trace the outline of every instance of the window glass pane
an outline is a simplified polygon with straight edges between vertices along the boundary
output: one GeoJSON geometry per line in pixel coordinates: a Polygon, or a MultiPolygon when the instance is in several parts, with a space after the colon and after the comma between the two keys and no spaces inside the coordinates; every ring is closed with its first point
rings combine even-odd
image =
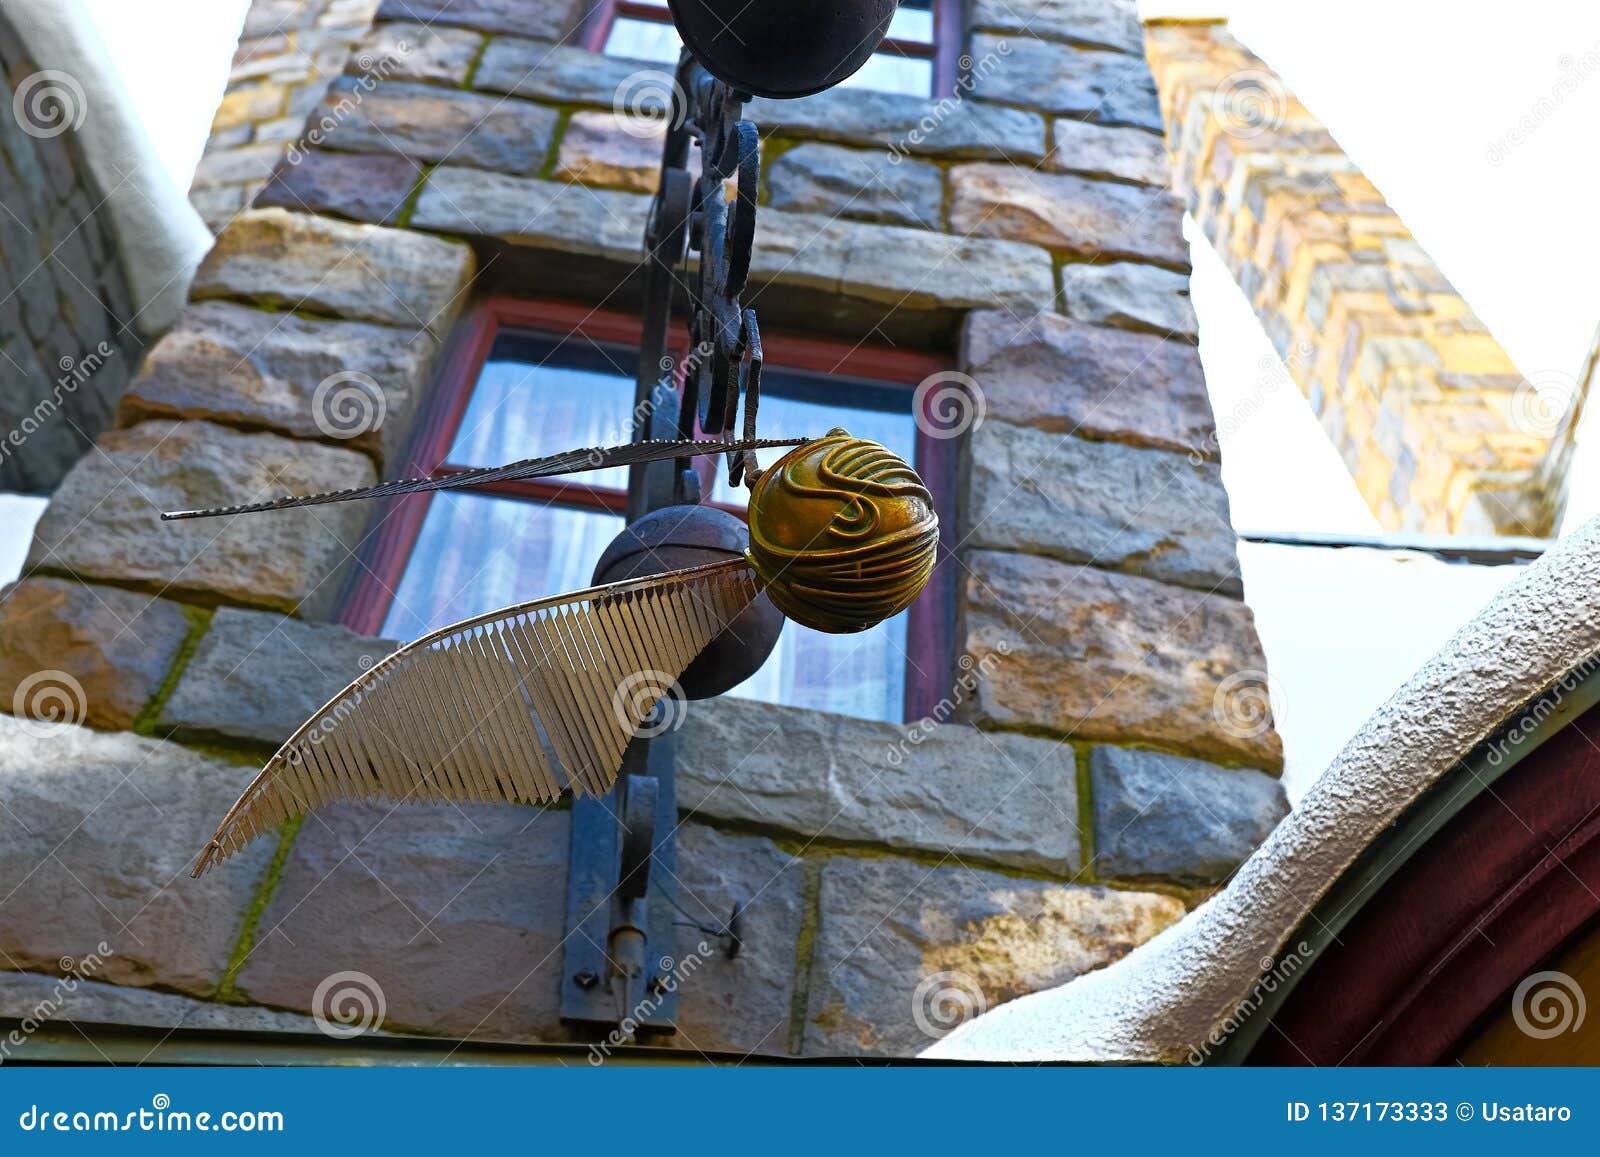
{"type": "Polygon", "coordinates": [[[679,58],[681,43],[673,24],[644,20],[625,16],[615,19],[603,49],[606,55],[660,63],[675,64],[679,58]]]}
{"type": "Polygon", "coordinates": [[[929,0],[919,3],[902,1],[892,19],[889,31],[890,38],[930,44],[934,42],[934,17],[929,0]]]}
{"type": "Polygon", "coordinates": [[[925,58],[911,58],[885,52],[881,52],[872,56],[860,70],[840,84],[840,88],[857,88],[927,97],[933,92],[933,62],[925,58]]]}
{"type": "MultiPolygon", "coordinates": [[[[681,43],[673,24],[620,15],[614,20],[603,49],[606,55],[665,64],[675,64],[679,58],[681,43]]],[[[928,97],[933,91],[933,61],[925,58],[909,58],[885,52],[876,54],[855,74],[841,83],[840,87],[851,87],[928,97]]],[[[902,3],[892,20],[889,34],[896,39],[929,44],[935,43],[933,13],[928,6],[908,6],[902,3]]]]}
{"type": "MultiPolygon", "coordinates": [[[[832,635],[787,623],[778,647],[761,670],[730,693],[736,696],[880,720],[901,721],[906,673],[907,614],[902,614],[866,632],[853,635],[832,635]]],[[[910,409],[912,389],[771,368],[764,373],[760,412],[763,436],[820,436],[838,424],[854,435],[880,442],[907,460],[915,462],[916,429],[910,409]]],[[[713,499],[742,506],[749,491],[727,486],[724,459],[716,460],[720,469],[712,494],[713,499]]],[[[761,452],[762,465],[769,465],[784,453],[781,449],[761,452]]]]}
{"type": "Polygon", "coordinates": [[[761,670],[728,693],[737,697],[889,722],[903,721],[908,611],[867,631],[848,635],[825,634],[787,621],[777,646],[761,670]]]}
{"type": "MultiPolygon", "coordinates": [[[[819,437],[835,426],[845,427],[852,435],[882,443],[909,462],[915,462],[916,429],[910,409],[913,393],[912,388],[843,378],[767,366],[763,371],[758,434],[763,437],[819,437]]],[[[743,506],[748,490],[731,488],[727,483],[725,457],[714,460],[719,468],[710,498],[715,501],[743,506]]],[[[783,455],[784,448],[759,451],[758,460],[766,467],[783,455]]]]}
{"type": "Polygon", "coordinates": [[[623,527],[622,517],[604,512],[544,505],[477,494],[442,492],[433,495],[423,526],[383,626],[384,637],[408,641],[457,621],[512,604],[589,587],[598,556],[623,527]]]}
{"type": "MultiPolygon", "coordinates": [[[[479,378],[447,458],[453,465],[494,466],[571,449],[618,444],[632,440],[635,355],[630,349],[592,343],[576,338],[562,344],[530,335],[513,333],[497,338],[479,378]]],[[[626,490],[628,473],[623,467],[574,476],[588,485],[626,490]]]]}
{"type": "MultiPolygon", "coordinates": [[[[621,517],[602,512],[542,505],[478,494],[438,493],[433,500],[382,632],[404,641],[476,614],[589,585],[595,560],[623,525],[621,517]]],[[[483,369],[448,458],[466,466],[494,465],[571,448],[628,441],[634,351],[621,347],[512,331],[498,339],[483,369]]],[[[742,697],[888,721],[903,718],[908,616],[902,615],[867,632],[845,636],[826,635],[789,623],[775,652],[761,671],[731,693],[742,697]]],[[[913,462],[917,431],[910,411],[912,390],[900,386],[769,366],[762,385],[761,432],[769,436],[820,436],[836,424],[883,444],[913,462]]],[[[712,498],[742,506],[747,492],[726,486],[723,459],[717,458],[712,498]]],[[[579,475],[591,485],[626,488],[625,469],[579,475]]],[[[781,449],[762,453],[764,466],[777,460],[781,449]]]]}

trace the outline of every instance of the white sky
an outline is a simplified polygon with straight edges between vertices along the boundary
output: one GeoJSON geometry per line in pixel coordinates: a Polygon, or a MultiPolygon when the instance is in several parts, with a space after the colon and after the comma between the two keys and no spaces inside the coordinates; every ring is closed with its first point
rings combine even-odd
{"type": "MultiPolygon", "coordinates": [[[[1600,6],[1586,0],[1455,0],[1141,0],[1142,15],[1229,16],[1234,33],[1277,70],[1371,177],[1525,373],[1578,374],[1600,313],[1600,146],[1600,6]],[[1497,165],[1489,161],[1492,147],[1548,97],[1556,104],[1497,165]]],[[[1297,797],[1354,727],[1516,570],[1449,566],[1418,556],[1246,546],[1242,551],[1247,596],[1259,619],[1290,763],[1286,784],[1297,797]]],[[[1254,529],[1369,533],[1377,527],[1219,259],[1197,238],[1193,290],[1214,406],[1224,425],[1224,471],[1237,527],[1254,529]],[[1247,402],[1248,421],[1228,421],[1247,402]]],[[[187,188],[223,87],[248,0],[82,0],[99,23],[133,102],[179,188],[187,188]]],[[[1584,446],[1568,525],[1600,511],[1600,446],[1584,446]]],[[[0,524],[23,531],[39,505],[0,499],[0,524]]],[[[26,534],[0,540],[0,576],[16,573],[26,534]]]]}
{"type": "Polygon", "coordinates": [[[78,0],[95,21],[133,106],[178,189],[187,191],[209,132],[210,123],[222,97],[249,0],[78,0]]]}

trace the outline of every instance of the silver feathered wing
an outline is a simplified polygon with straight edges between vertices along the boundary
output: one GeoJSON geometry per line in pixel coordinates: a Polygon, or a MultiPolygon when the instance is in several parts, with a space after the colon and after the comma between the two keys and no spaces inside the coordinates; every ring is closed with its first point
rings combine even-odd
{"type": "Polygon", "coordinates": [[[626,746],[697,654],[747,608],[760,591],[756,576],[745,559],[731,560],[525,603],[451,625],[402,647],[356,679],[302,725],[265,766],[225,817],[199,857],[195,877],[287,819],[337,800],[550,802],[566,791],[602,795],[614,784],[626,746]]]}

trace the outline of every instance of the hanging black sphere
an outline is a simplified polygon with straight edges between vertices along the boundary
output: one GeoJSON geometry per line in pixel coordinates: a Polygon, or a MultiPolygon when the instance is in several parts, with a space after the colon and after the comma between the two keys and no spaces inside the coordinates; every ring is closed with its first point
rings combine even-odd
{"type": "Polygon", "coordinates": [[[786,98],[805,96],[832,87],[861,69],[887,35],[897,0],[667,0],[683,42],[709,73],[736,89],[759,96],[786,98]]]}
{"type": "MultiPolygon", "coordinates": [[[[596,586],[745,556],[750,541],[746,526],[737,516],[710,506],[676,505],[654,511],[629,526],[606,548],[596,566],[593,581],[596,586]]],[[[785,618],[763,593],[692,661],[678,681],[687,699],[696,700],[718,696],[743,682],[760,668],[776,646],[785,618]]]]}

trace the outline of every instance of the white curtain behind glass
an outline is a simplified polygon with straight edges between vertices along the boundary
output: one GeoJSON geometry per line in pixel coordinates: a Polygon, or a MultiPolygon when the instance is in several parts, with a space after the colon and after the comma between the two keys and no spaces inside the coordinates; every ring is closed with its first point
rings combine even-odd
{"type": "Polygon", "coordinates": [[[408,641],[456,621],[513,604],[590,586],[594,562],[624,525],[618,515],[464,493],[436,492],[382,630],[386,637],[408,641]]]}
{"type": "MultiPolygon", "coordinates": [[[[406,641],[462,619],[516,603],[589,587],[595,561],[623,526],[622,518],[603,512],[466,493],[435,493],[384,625],[384,635],[406,641]]],[[[490,466],[578,447],[623,443],[631,438],[632,376],[622,369],[627,353],[601,346],[567,354],[533,341],[521,350],[514,344],[486,362],[446,460],[461,466],[490,466]]],[[[857,635],[827,635],[788,622],[776,649],[762,670],[730,693],[740,697],[895,722],[903,717],[908,617],[904,614],[857,635]]],[[[849,383],[835,390],[826,378],[774,369],[761,404],[762,430],[772,436],[818,436],[841,423],[855,435],[877,441],[914,462],[916,429],[909,410],[852,409],[849,383]],[[792,392],[826,397],[826,403],[782,395],[786,385],[792,392]]],[[[858,405],[897,404],[901,392],[863,383],[855,399],[858,405]]],[[[625,468],[576,475],[586,485],[626,489],[625,468]]],[[[747,491],[728,488],[720,459],[711,498],[742,507],[747,491]]],[[[763,451],[762,465],[770,465],[783,451],[763,451]]]]}
{"type": "MultiPolygon", "coordinates": [[[[926,58],[907,57],[888,52],[881,52],[873,55],[859,71],[842,82],[839,86],[927,97],[933,90],[933,62],[926,58]]],[[[673,24],[620,16],[613,22],[604,46],[605,55],[672,65],[679,59],[681,44],[673,24]]],[[[931,44],[934,39],[934,18],[930,6],[925,2],[920,4],[901,4],[892,20],[888,35],[899,40],[931,44]]]]}
{"type": "MultiPolygon", "coordinates": [[[[446,460],[464,466],[496,466],[522,459],[586,447],[621,444],[632,440],[633,381],[618,374],[556,365],[492,360],[486,363],[446,460]]],[[[613,468],[575,476],[588,486],[627,489],[627,468],[613,468]]]]}
{"type": "MultiPolygon", "coordinates": [[[[902,719],[907,657],[907,614],[903,614],[856,635],[830,635],[788,622],[775,651],[760,671],[729,693],[735,696],[893,722],[902,719]]],[[[819,436],[835,425],[844,425],[852,435],[879,442],[909,461],[915,461],[915,425],[909,412],[851,410],[767,393],[761,400],[760,414],[763,431],[771,436],[819,436]]],[[[743,506],[747,492],[728,487],[725,473],[719,472],[712,496],[716,500],[743,506]]],[[[783,451],[761,451],[762,466],[770,465],[783,451]]]]}

